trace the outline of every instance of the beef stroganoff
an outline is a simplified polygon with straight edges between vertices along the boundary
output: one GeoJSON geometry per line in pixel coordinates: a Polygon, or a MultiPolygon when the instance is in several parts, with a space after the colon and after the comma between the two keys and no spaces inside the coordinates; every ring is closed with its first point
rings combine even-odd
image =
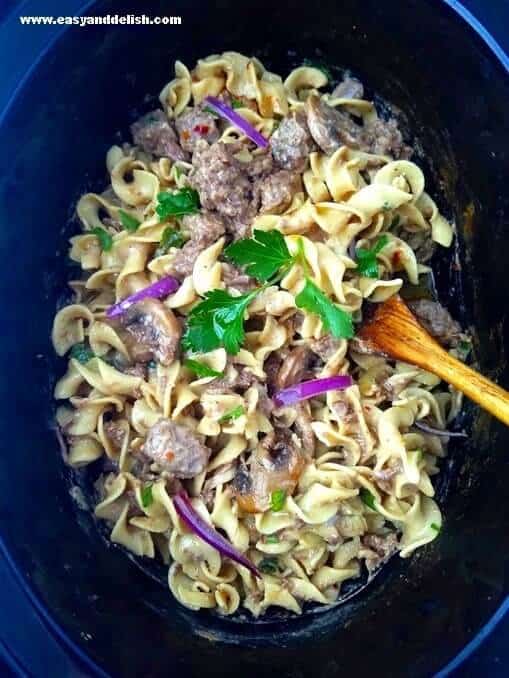
{"type": "MultiPolygon", "coordinates": [[[[57,422],[66,444],[66,462],[75,469],[93,463],[98,468],[96,517],[110,526],[111,540],[140,557],[159,558],[169,566],[169,588],[178,601],[191,609],[212,608],[227,616],[244,607],[257,617],[274,606],[300,614],[304,603],[333,604],[340,596],[343,582],[372,573],[396,551],[403,557],[436,538],[443,524],[431,481],[448,446],[448,425],[462,406],[459,394],[427,372],[368,351],[354,335],[367,309],[406,289],[420,290],[436,245],[450,247],[454,231],[425,189],[425,179],[393,119],[381,119],[358,80],[347,76],[333,89],[325,71],[310,64],[294,69],[284,81],[253,58],[230,52],[201,59],[191,71],[177,60],[174,79],[160,92],[161,107],[131,125],[133,143],[110,147],[105,161],[111,182],[101,194],[84,194],[76,208],[83,232],[71,238],[70,257],[83,272],[69,283],[75,298],[55,316],[52,338],[57,354],[68,358],[67,372],[56,382],[57,422]]],[[[427,329],[458,358],[467,355],[468,337],[437,301],[422,297],[411,306],[427,329]]]]}

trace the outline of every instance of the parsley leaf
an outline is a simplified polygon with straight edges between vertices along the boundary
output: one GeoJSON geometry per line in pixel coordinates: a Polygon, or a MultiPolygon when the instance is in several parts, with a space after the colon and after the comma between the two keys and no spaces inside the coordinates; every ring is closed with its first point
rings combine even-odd
{"type": "Polygon", "coordinates": [[[168,226],[163,232],[160,243],[158,249],[159,253],[165,253],[172,247],[179,248],[179,249],[183,246],[186,241],[182,233],[178,229],[168,226]]]}
{"type": "Polygon", "coordinates": [[[104,229],[100,227],[97,227],[89,231],[98,238],[100,246],[103,251],[107,251],[111,250],[113,244],[113,240],[111,235],[104,229]]]}
{"type": "Polygon", "coordinates": [[[208,106],[204,106],[202,109],[204,112],[208,113],[212,116],[217,119],[219,117],[215,110],[208,106]]]}
{"type": "Polygon", "coordinates": [[[196,360],[192,359],[184,359],[184,365],[189,369],[195,373],[199,378],[210,377],[217,377],[222,376],[223,373],[215,370],[211,368],[207,365],[196,360]]]}
{"type": "Polygon", "coordinates": [[[272,511],[277,512],[282,510],[284,506],[286,499],[286,493],[284,489],[279,489],[272,492],[271,497],[270,507],[272,511]]]}
{"type": "Polygon", "coordinates": [[[152,485],[149,484],[144,486],[141,490],[141,502],[143,507],[146,508],[150,506],[153,502],[152,485]]]}
{"type": "Polygon", "coordinates": [[[231,103],[231,108],[234,109],[242,108],[244,105],[244,103],[240,100],[233,97],[232,96],[231,103]]]}
{"type": "Polygon", "coordinates": [[[359,495],[363,503],[371,509],[376,511],[375,504],[374,505],[375,499],[374,495],[370,491],[365,488],[361,488],[359,495]]]}
{"type": "Polygon", "coordinates": [[[127,231],[133,232],[137,230],[141,222],[136,218],[119,208],[118,212],[119,218],[122,225],[127,231]]]}
{"type": "Polygon", "coordinates": [[[334,79],[330,69],[321,63],[307,58],[303,60],[303,66],[314,68],[320,70],[327,78],[330,82],[334,79]]]}
{"type": "Polygon", "coordinates": [[[378,240],[374,247],[370,249],[359,248],[356,252],[358,271],[363,276],[374,278],[378,278],[378,271],[377,254],[388,244],[389,240],[388,235],[383,235],[378,240]]]}
{"type": "Polygon", "coordinates": [[[243,406],[240,405],[226,413],[218,420],[221,424],[238,418],[243,415],[245,411],[243,406]]]}
{"type": "Polygon", "coordinates": [[[258,293],[260,289],[255,289],[248,293],[235,297],[220,289],[216,289],[206,293],[204,299],[192,309],[187,318],[187,328],[182,341],[183,348],[199,352],[208,352],[223,345],[228,354],[234,355],[239,351],[245,335],[244,328],[244,316],[246,308],[258,293]]]}
{"type": "Polygon", "coordinates": [[[75,359],[82,364],[86,364],[90,360],[95,357],[94,352],[84,343],[79,343],[74,345],[73,345],[70,351],[70,357],[75,359]]]}
{"type": "Polygon", "coordinates": [[[279,231],[275,230],[268,231],[254,230],[254,237],[239,240],[228,246],[224,252],[226,257],[239,266],[244,266],[247,274],[263,282],[270,280],[281,268],[290,266],[294,260],[289,251],[283,236],[279,231]]]}
{"type": "Polygon", "coordinates": [[[441,527],[435,523],[433,521],[430,525],[430,527],[438,533],[441,531],[441,527]]]}
{"type": "Polygon", "coordinates": [[[161,220],[173,216],[181,216],[196,213],[199,209],[200,205],[199,200],[199,195],[196,190],[189,188],[183,188],[174,192],[160,192],[157,196],[158,203],[156,207],[156,211],[161,220]]]}
{"type": "Polygon", "coordinates": [[[279,538],[277,534],[273,534],[275,535],[270,535],[265,538],[265,542],[269,544],[275,544],[279,543],[279,538]]]}
{"type": "Polygon", "coordinates": [[[337,338],[352,338],[354,335],[353,323],[351,315],[334,304],[311,280],[307,279],[304,288],[295,298],[296,305],[320,316],[325,330],[330,331],[333,336],[337,338]]]}
{"type": "Polygon", "coordinates": [[[274,574],[279,570],[278,562],[277,558],[265,557],[258,563],[258,569],[262,572],[266,574],[274,574]]]}

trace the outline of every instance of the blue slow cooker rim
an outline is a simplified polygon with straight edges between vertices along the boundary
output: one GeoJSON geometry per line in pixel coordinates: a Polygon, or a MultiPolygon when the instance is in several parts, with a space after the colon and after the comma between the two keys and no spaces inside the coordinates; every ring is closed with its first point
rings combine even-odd
{"type": "MultiPolygon", "coordinates": [[[[92,670],[95,675],[105,678],[110,677],[67,633],[64,629],[53,617],[34,590],[13,559],[5,543],[4,538],[0,534],[0,552],[21,590],[27,597],[45,628],[59,641],[86,667],[92,670]]],[[[449,662],[441,670],[435,674],[435,678],[445,678],[462,665],[480,646],[509,612],[509,594],[493,615],[479,630],[467,645],[449,662]]],[[[477,18],[458,0],[438,0],[446,5],[468,24],[489,49],[509,76],[509,57],[495,38],[477,18]]],[[[49,33],[36,58],[21,76],[18,82],[9,94],[0,114],[0,126],[16,98],[41,61],[57,41],[69,27],[64,25],[56,27],[49,33]]],[[[75,0],[67,9],[68,14],[76,16],[83,15],[97,0],[75,0]]],[[[29,10],[34,0],[28,0],[14,6],[10,16],[18,15],[21,8],[26,15],[35,14],[29,10]]],[[[18,22],[12,22],[9,27],[14,32],[22,28],[18,22]]],[[[11,40],[16,38],[11,35],[11,40]]]]}

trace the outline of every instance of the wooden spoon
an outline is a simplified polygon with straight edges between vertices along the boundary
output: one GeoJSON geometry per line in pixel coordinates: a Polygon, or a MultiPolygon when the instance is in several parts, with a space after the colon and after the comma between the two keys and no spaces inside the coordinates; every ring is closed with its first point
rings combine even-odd
{"type": "Polygon", "coordinates": [[[413,364],[436,375],[462,392],[472,400],[509,426],[509,393],[488,379],[453,357],[438,344],[419,323],[413,314],[399,296],[393,296],[378,307],[372,319],[364,324],[357,336],[369,349],[378,350],[392,358],[413,364]]]}

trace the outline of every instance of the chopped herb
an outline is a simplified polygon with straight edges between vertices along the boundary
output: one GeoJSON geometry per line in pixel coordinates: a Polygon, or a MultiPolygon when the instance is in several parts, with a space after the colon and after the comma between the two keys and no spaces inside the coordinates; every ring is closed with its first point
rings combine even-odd
{"type": "Polygon", "coordinates": [[[215,370],[211,368],[207,365],[196,360],[191,359],[187,359],[183,362],[185,366],[196,374],[199,378],[210,377],[217,377],[222,376],[223,373],[215,370]]]}
{"type": "Polygon", "coordinates": [[[78,343],[73,346],[70,351],[70,357],[75,359],[82,364],[86,364],[90,360],[95,357],[94,352],[84,343],[78,343]]]}
{"type": "Polygon", "coordinates": [[[278,230],[263,231],[255,229],[253,238],[246,238],[233,243],[225,249],[225,256],[239,266],[244,266],[247,274],[254,277],[262,282],[270,281],[282,268],[287,268],[295,261],[288,249],[283,235],[278,230]]]}
{"type": "Polygon", "coordinates": [[[162,253],[166,253],[171,247],[180,248],[185,244],[186,240],[180,230],[173,227],[167,226],[162,235],[158,250],[162,253]]]}
{"type": "Polygon", "coordinates": [[[199,195],[196,190],[189,188],[183,188],[174,192],[160,192],[157,196],[158,203],[156,207],[156,211],[161,220],[170,217],[177,217],[198,212],[200,206],[199,199],[199,195]]]}
{"type": "Polygon", "coordinates": [[[363,503],[371,509],[376,511],[375,504],[374,505],[375,499],[374,495],[370,491],[365,488],[361,488],[359,495],[363,503]]]}
{"type": "Polygon", "coordinates": [[[89,231],[98,238],[100,246],[103,251],[107,251],[111,250],[113,244],[113,240],[111,235],[104,229],[100,227],[97,227],[89,231]]]}
{"type": "Polygon", "coordinates": [[[433,522],[433,523],[430,524],[431,529],[435,530],[438,534],[440,532],[441,528],[440,526],[433,522]]]}
{"type": "Polygon", "coordinates": [[[177,179],[179,179],[184,173],[182,169],[178,166],[175,166],[175,174],[177,179]]]}
{"type": "Polygon", "coordinates": [[[205,112],[209,114],[215,118],[219,118],[218,114],[211,108],[209,106],[205,106],[201,109],[205,112]]]}
{"type": "Polygon", "coordinates": [[[119,208],[118,213],[122,226],[128,231],[133,232],[137,230],[141,222],[136,218],[119,208]]]}
{"type": "Polygon", "coordinates": [[[243,415],[245,411],[243,406],[240,405],[235,408],[221,416],[219,420],[220,423],[224,423],[238,418],[243,415]]]}
{"type": "Polygon", "coordinates": [[[461,353],[463,358],[469,357],[468,356],[472,349],[472,345],[470,341],[465,340],[461,340],[458,344],[458,348],[461,353]]]}
{"type": "Polygon", "coordinates": [[[153,485],[149,484],[142,487],[141,492],[141,502],[143,507],[146,508],[150,506],[153,502],[152,486],[153,485]]]}
{"type": "Polygon", "coordinates": [[[265,557],[258,563],[258,569],[262,572],[266,574],[274,574],[279,570],[278,561],[276,558],[269,557],[265,557]]]}
{"type": "Polygon", "coordinates": [[[354,335],[353,323],[351,315],[334,304],[311,280],[307,279],[304,288],[295,298],[296,305],[320,316],[325,330],[330,332],[335,338],[352,338],[354,335]]]}
{"type": "Polygon", "coordinates": [[[388,201],[385,201],[382,206],[382,210],[384,211],[388,211],[392,209],[392,207],[388,201]]]}
{"type": "Polygon", "coordinates": [[[374,247],[370,249],[359,248],[356,253],[358,272],[362,275],[367,277],[376,278],[378,277],[378,269],[377,256],[388,243],[389,239],[387,235],[383,235],[378,240],[374,247]]]}
{"type": "Polygon", "coordinates": [[[270,535],[266,537],[265,542],[269,544],[275,544],[279,543],[279,539],[278,535],[270,535]]]}
{"type": "Polygon", "coordinates": [[[271,500],[270,507],[272,511],[277,512],[282,510],[285,504],[286,498],[286,493],[284,489],[279,489],[272,492],[271,496],[271,500]]]}
{"type": "Polygon", "coordinates": [[[244,103],[240,100],[233,97],[232,96],[231,103],[231,107],[232,109],[236,109],[244,107],[244,103]]]}
{"type": "Polygon", "coordinates": [[[327,78],[330,82],[334,79],[331,72],[329,68],[322,64],[311,59],[303,59],[303,66],[314,68],[320,70],[327,78]]]}
{"type": "Polygon", "coordinates": [[[309,276],[309,268],[308,263],[305,256],[304,243],[302,237],[299,237],[297,241],[297,252],[295,260],[302,268],[305,276],[309,276]]]}
{"type": "Polygon", "coordinates": [[[206,293],[204,299],[192,309],[187,318],[187,327],[182,342],[184,349],[200,352],[207,352],[222,346],[232,355],[237,354],[245,337],[244,326],[244,316],[247,307],[258,293],[259,289],[235,297],[222,290],[216,289],[206,293]]]}

